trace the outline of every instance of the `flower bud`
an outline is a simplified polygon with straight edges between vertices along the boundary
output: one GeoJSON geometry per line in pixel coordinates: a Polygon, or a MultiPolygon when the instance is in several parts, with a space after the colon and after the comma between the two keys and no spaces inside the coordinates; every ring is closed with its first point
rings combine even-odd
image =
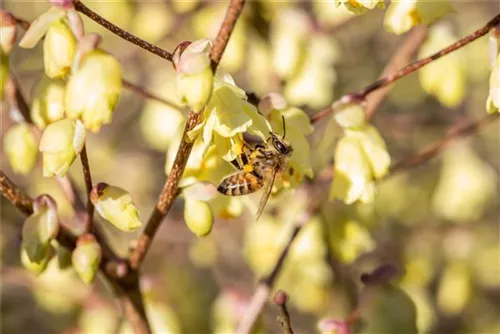
{"type": "Polygon", "coordinates": [[[20,123],[9,128],[4,138],[4,151],[6,152],[7,158],[12,169],[16,173],[24,175],[28,174],[32,170],[35,165],[37,157],[37,145],[35,137],[29,125],[25,123],[20,123]]]}
{"type": "Polygon", "coordinates": [[[98,132],[103,124],[109,124],[112,119],[112,114],[118,102],[122,89],[122,72],[121,65],[115,57],[109,54],[99,50],[94,50],[83,56],[77,70],[71,76],[67,84],[65,99],[66,112],[69,117],[75,119],[81,119],[85,127],[94,132],[98,132]]]}
{"type": "Polygon", "coordinates": [[[211,40],[203,39],[194,42],[187,46],[183,52],[179,46],[174,53],[174,63],[177,73],[177,88],[179,96],[182,102],[187,104],[194,112],[199,112],[204,108],[211,96],[213,83],[213,72],[211,68],[211,64],[209,54],[212,44],[211,40]]]}
{"type": "Polygon", "coordinates": [[[16,39],[17,31],[16,24],[16,20],[12,14],[4,10],[0,10],[0,47],[4,52],[8,54],[14,45],[16,39]]]}
{"type": "Polygon", "coordinates": [[[346,128],[356,128],[365,125],[365,112],[363,106],[357,103],[340,104],[342,103],[340,102],[333,104],[332,108],[337,111],[334,115],[335,120],[341,127],[346,128]]]}
{"type": "Polygon", "coordinates": [[[189,229],[198,236],[202,237],[208,235],[211,231],[213,226],[214,220],[213,214],[211,209],[207,202],[187,197],[185,199],[184,214],[184,218],[189,229]]]}
{"type": "Polygon", "coordinates": [[[91,284],[94,280],[99,268],[102,257],[102,251],[100,245],[92,234],[84,234],[78,238],[76,246],[72,254],[72,261],[74,269],[83,281],[87,284],[91,284]]]}
{"type": "Polygon", "coordinates": [[[51,78],[61,78],[66,76],[69,72],[75,55],[76,47],[76,39],[67,24],[61,19],[52,23],[47,30],[43,44],[43,48],[44,66],[46,75],[51,78]]]}
{"type": "Polygon", "coordinates": [[[47,195],[42,195],[35,200],[34,207],[34,213],[27,218],[23,225],[22,234],[22,238],[23,248],[27,256],[31,262],[41,263],[47,256],[51,248],[50,242],[56,237],[59,231],[59,224],[57,214],[57,208],[54,200],[47,195]]]}
{"type": "Polygon", "coordinates": [[[117,228],[126,232],[135,230],[142,225],[139,216],[137,208],[130,194],[123,189],[118,187],[108,185],[104,183],[100,183],[91,191],[91,200],[99,214],[105,219],[111,223],[117,228]]]}
{"type": "Polygon", "coordinates": [[[489,94],[487,102],[487,109],[488,113],[492,113],[496,111],[498,112],[500,108],[500,54],[499,54],[494,65],[490,76],[489,85],[489,94]]]}
{"type": "Polygon", "coordinates": [[[64,176],[75,159],[82,149],[85,143],[85,130],[81,122],[68,119],[64,119],[49,125],[43,132],[39,148],[43,155],[43,177],[50,177],[55,175],[60,176],[64,176]]]}
{"type": "Polygon", "coordinates": [[[49,246],[46,253],[44,253],[44,256],[38,261],[32,261],[29,257],[24,246],[21,250],[21,262],[25,268],[37,275],[38,275],[45,271],[46,268],[54,253],[53,249],[49,246]]]}
{"type": "Polygon", "coordinates": [[[40,129],[44,129],[49,124],[64,118],[64,104],[65,84],[63,80],[59,79],[51,79],[44,74],[34,87],[32,95],[32,101],[30,113],[32,120],[40,129]]]}

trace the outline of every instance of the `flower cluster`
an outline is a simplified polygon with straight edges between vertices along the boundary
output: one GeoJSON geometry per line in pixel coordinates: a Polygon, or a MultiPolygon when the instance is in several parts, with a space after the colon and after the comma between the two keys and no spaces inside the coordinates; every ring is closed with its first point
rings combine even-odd
{"type": "MultiPolygon", "coordinates": [[[[43,38],[44,73],[33,88],[30,115],[35,125],[43,131],[39,149],[43,154],[43,164],[44,176],[49,177],[55,175],[64,176],[85,144],[85,128],[94,132],[99,131],[102,125],[110,123],[122,89],[122,79],[121,66],[116,58],[102,51],[96,49],[99,40],[94,34],[84,35],[82,23],[77,13],[72,8],[64,9],[53,7],[36,19],[30,26],[19,43],[21,47],[32,48],[43,38]]],[[[21,173],[26,173],[33,164],[31,160],[25,157],[27,167],[23,170],[16,169],[21,173]]],[[[27,134],[24,130],[24,148],[28,147],[27,134]]],[[[20,165],[10,158],[12,166],[20,165]]],[[[7,147],[6,151],[13,151],[14,147],[7,147]]],[[[22,144],[18,141],[17,146],[22,144]]]]}
{"type": "Polygon", "coordinates": [[[337,144],[334,159],[335,160],[333,181],[330,193],[330,197],[340,199],[347,204],[351,204],[357,201],[365,202],[372,202],[375,191],[375,186],[374,181],[381,178],[387,173],[390,163],[390,157],[383,139],[377,130],[373,126],[366,123],[364,116],[364,110],[362,106],[358,104],[352,104],[339,102],[333,105],[334,110],[339,110],[334,116],[335,121],[344,129],[344,135],[337,144]]]}

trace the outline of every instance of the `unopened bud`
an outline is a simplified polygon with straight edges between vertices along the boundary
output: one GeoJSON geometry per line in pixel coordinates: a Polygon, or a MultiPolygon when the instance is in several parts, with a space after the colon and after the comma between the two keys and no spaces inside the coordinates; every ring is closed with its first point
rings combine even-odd
{"type": "Polygon", "coordinates": [[[73,162],[81,151],[85,143],[85,130],[81,122],[68,119],[64,119],[49,125],[43,132],[39,148],[43,155],[43,177],[51,177],[55,175],[60,176],[64,176],[73,162]]]}
{"type": "Polygon", "coordinates": [[[50,245],[43,257],[37,261],[32,261],[28,255],[28,254],[25,248],[21,248],[21,262],[25,268],[37,275],[38,275],[45,271],[49,262],[53,256],[54,252],[50,245]]]}
{"type": "Polygon", "coordinates": [[[43,75],[33,88],[31,109],[30,114],[33,121],[40,129],[44,129],[48,125],[64,118],[64,106],[65,82],[60,79],[52,79],[44,75],[43,75]]]}
{"type": "Polygon", "coordinates": [[[213,72],[211,68],[209,54],[212,43],[210,40],[205,39],[193,42],[186,47],[182,54],[178,51],[175,55],[174,62],[174,66],[177,72],[177,88],[180,99],[190,107],[195,112],[199,112],[204,108],[211,96],[213,83],[213,72]]]}
{"type": "Polygon", "coordinates": [[[71,68],[76,49],[76,39],[68,25],[61,19],[51,24],[48,29],[43,44],[44,64],[45,72],[49,78],[61,78],[67,75],[71,68]]]}
{"type": "Polygon", "coordinates": [[[47,254],[51,248],[50,242],[56,237],[59,231],[59,224],[57,214],[57,210],[55,202],[49,195],[41,195],[34,201],[34,213],[27,218],[23,225],[22,236],[23,249],[31,262],[40,263],[47,257],[47,254]]]}
{"type": "Polygon", "coordinates": [[[100,245],[92,234],[84,234],[78,238],[76,247],[72,254],[72,261],[74,269],[83,281],[87,284],[91,284],[94,280],[99,268],[102,257],[102,251],[100,245]]]}
{"type": "Polygon", "coordinates": [[[25,123],[19,123],[21,124],[16,124],[9,128],[4,138],[4,149],[11,167],[14,172],[19,174],[26,175],[32,170],[36,163],[37,157],[37,145],[35,137],[29,125],[25,123]]]}
{"type": "Polygon", "coordinates": [[[198,236],[202,237],[208,235],[211,231],[213,226],[214,220],[213,214],[211,208],[207,202],[188,197],[185,198],[184,217],[187,225],[190,230],[198,236]]]}
{"type": "Polygon", "coordinates": [[[119,229],[123,231],[132,231],[143,225],[139,219],[138,210],[129,193],[123,189],[118,187],[108,185],[104,183],[100,183],[91,191],[91,200],[100,215],[119,229]]]}

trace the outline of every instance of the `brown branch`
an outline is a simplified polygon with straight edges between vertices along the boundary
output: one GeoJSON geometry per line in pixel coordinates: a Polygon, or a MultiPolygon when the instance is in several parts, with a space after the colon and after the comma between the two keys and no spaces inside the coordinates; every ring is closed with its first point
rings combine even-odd
{"type": "MultiPolygon", "coordinates": [[[[423,24],[412,29],[405,41],[395,52],[384,69],[381,76],[382,78],[395,72],[400,68],[409,63],[426,38],[429,30],[423,24]]],[[[390,86],[386,86],[373,92],[366,100],[365,112],[368,120],[372,118],[378,106],[384,99],[390,91],[392,87],[390,86]]]]}
{"type": "Polygon", "coordinates": [[[166,60],[171,61],[172,59],[172,54],[169,52],[138,37],[120,28],[102,17],[83,4],[80,0],[74,0],[74,8],[94,21],[115,34],[124,39],[166,60]]]}
{"type": "Polygon", "coordinates": [[[290,317],[289,313],[287,309],[286,304],[288,300],[288,297],[286,293],[280,290],[275,294],[273,299],[274,303],[278,306],[280,314],[277,318],[277,320],[282,330],[283,334],[294,334],[291,326],[290,317]]]}
{"type": "Polygon", "coordinates": [[[138,85],[126,80],[122,80],[124,87],[137,94],[145,97],[146,98],[157,101],[164,104],[177,109],[182,108],[182,107],[178,105],[154,94],[145,90],[145,89],[138,85]]]}
{"type": "MultiPolygon", "coordinates": [[[[148,221],[144,230],[139,237],[135,248],[130,255],[130,265],[132,269],[138,270],[144,259],[152,243],[152,241],[163,219],[168,213],[174,201],[178,194],[178,185],[183,173],[194,143],[186,141],[188,132],[194,128],[198,123],[201,115],[190,111],[179,148],[170,173],[168,176],[154,209],[148,221]]],[[[243,8],[244,1],[238,0],[233,0],[229,5],[224,21],[220,29],[214,45],[211,50],[210,56],[213,64],[218,64],[240,13],[243,8]]]]}
{"type": "Polygon", "coordinates": [[[9,103],[11,108],[16,108],[21,114],[24,119],[27,123],[33,123],[30,114],[30,108],[25,99],[22,93],[18,82],[14,74],[10,71],[8,80],[7,80],[5,88],[6,98],[9,103]]]}
{"type": "Polygon", "coordinates": [[[225,17],[210,53],[211,61],[211,66],[214,73],[221,59],[228,42],[231,34],[243,9],[246,0],[231,0],[231,1],[227,10],[225,17]]]}
{"type": "Polygon", "coordinates": [[[453,126],[443,138],[418,152],[402,159],[392,165],[388,176],[404,170],[416,167],[426,162],[435,157],[452,142],[462,137],[476,133],[484,126],[490,124],[500,117],[500,113],[495,113],[493,114],[484,116],[484,117],[478,120],[465,122],[467,123],[453,126]]]}
{"type": "MultiPolygon", "coordinates": [[[[345,102],[358,101],[364,101],[368,95],[377,90],[389,85],[402,78],[418,70],[424,66],[466,45],[487,34],[489,30],[500,23],[500,14],[498,14],[481,28],[443,49],[428,57],[416,61],[404,67],[392,74],[377,80],[364,88],[358,92],[347,94],[339,100],[345,102]]],[[[311,116],[311,121],[315,122],[324,117],[334,112],[333,108],[331,106],[318,112],[311,116]]]]}
{"type": "MultiPolygon", "coordinates": [[[[151,333],[147,322],[138,284],[138,277],[136,273],[129,270],[126,261],[118,258],[109,247],[103,246],[103,258],[100,264],[100,269],[112,285],[113,289],[117,292],[121,303],[126,311],[127,317],[132,325],[136,333],[151,333]]],[[[0,170],[0,191],[4,197],[12,203],[24,216],[28,216],[33,213],[32,199],[27,195],[12,181],[0,170]]],[[[56,238],[60,245],[71,250],[75,249],[77,236],[70,230],[65,225],[61,224],[59,232],[56,238]]],[[[101,239],[98,243],[102,243],[101,239]]]]}
{"type": "Polygon", "coordinates": [[[86,143],[80,153],[80,158],[82,166],[83,175],[85,184],[87,201],[87,206],[85,228],[87,232],[93,232],[93,220],[94,206],[91,200],[90,201],[90,196],[93,186],[90,169],[86,147],[86,143]]]}
{"type": "Polygon", "coordinates": [[[291,235],[285,247],[282,251],[270,274],[260,280],[250,302],[250,303],[239,322],[238,327],[236,332],[239,334],[246,334],[250,333],[262,310],[270,294],[272,287],[276,280],[284,264],[287,255],[294,241],[304,225],[310,220],[311,212],[314,212],[315,208],[313,208],[309,211],[305,212],[297,218],[291,235]]]}
{"type": "Polygon", "coordinates": [[[29,215],[33,213],[33,208],[32,206],[33,202],[31,198],[27,195],[22,192],[19,187],[18,188],[12,180],[10,180],[0,169],[0,191],[4,197],[8,200],[20,211],[25,215],[29,215]]]}

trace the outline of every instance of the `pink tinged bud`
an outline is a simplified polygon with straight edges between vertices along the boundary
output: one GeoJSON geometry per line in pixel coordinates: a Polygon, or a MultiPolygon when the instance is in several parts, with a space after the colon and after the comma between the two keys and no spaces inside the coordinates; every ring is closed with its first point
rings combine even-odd
{"type": "Polygon", "coordinates": [[[102,257],[102,251],[100,246],[92,234],[84,234],[78,238],[76,247],[72,254],[72,262],[75,270],[82,280],[87,284],[91,284],[94,280],[99,268],[102,257]]]}
{"type": "Polygon", "coordinates": [[[182,47],[178,47],[174,56],[174,65],[177,72],[177,88],[179,96],[182,102],[187,104],[194,112],[199,112],[204,108],[211,96],[213,83],[213,72],[210,65],[210,58],[209,54],[212,43],[210,40],[205,39],[193,42],[182,51],[182,47]]]}
{"type": "Polygon", "coordinates": [[[16,21],[15,17],[10,13],[4,10],[0,10],[0,46],[1,50],[7,54],[10,52],[15,43],[17,34],[16,21]]]}
{"type": "Polygon", "coordinates": [[[73,4],[73,0],[49,0],[49,3],[53,6],[61,9],[66,10],[74,8],[73,4]]]}
{"type": "Polygon", "coordinates": [[[82,149],[85,143],[85,130],[81,122],[64,119],[49,125],[43,132],[39,148],[43,155],[43,177],[51,177],[55,175],[60,176],[64,176],[75,159],[82,149]]]}
{"type": "Polygon", "coordinates": [[[283,291],[282,290],[278,290],[274,296],[273,299],[274,303],[280,305],[285,305],[288,301],[288,295],[283,291]]]}
{"type": "Polygon", "coordinates": [[[24,175],[28,174],[32,170],[36,163],[37,157],[37,146],[36,139],[29,125],[25,123],[17,124],[9,128],[4,138],[4,150],[12,170],[16,173],[24,175]]]}
{"type": "Polygon", "coordinates": [[[57,208],[54,200],[49,195],[41,195],[34,201],[34,213],[26,219],[22,229],[23,248],[30,262],[34,262],[39,264],[43,262],[47,255],[51,250],[50,240],[55,239],[59,231],[59,224],[57,214],[57,208]]]}
{"type": "Polygon", "coordinates": [[[142,226],[137,208],[130,194],[123,189],[105,184],[106,183],[100,183],[91,191],[91,200],[100,216],[101,216],[122,231],[132,231],[142,226]]]}
{"type": "Polygon", "coordinates": [[[348,323],[345,321],[330,319],[326,319],[321,321],[318,325],[318,329],[323,333],[342,334],[349,334],[351,333],[349,329],[348,323]]]}

